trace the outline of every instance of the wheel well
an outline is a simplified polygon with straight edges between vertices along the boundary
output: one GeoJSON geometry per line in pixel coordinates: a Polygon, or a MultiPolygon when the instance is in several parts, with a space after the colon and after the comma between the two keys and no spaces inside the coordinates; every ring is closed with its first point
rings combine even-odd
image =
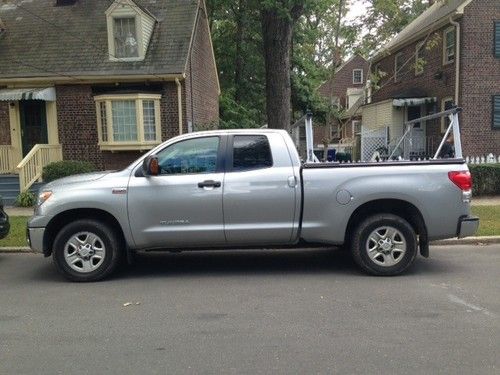
{"type": "Polygon", "coordinates": [[[78,219],[93,219],[104,223],[110,226],[115,232],[122,243],[125,243],[123,231],[120,224],[113,215],[106,211],[98,209],[73,209],[71,210],[65,211],[55,216],[49,223],[46,228],[43,246],[45,256],[50,256],[52,252],[52,249],[55,238],[60,230],[67,224],[78,219]]]}
{"type": "Polygon", "coordinates": [[[352,233],[358,224],[367,217],[374,214],[389,213],[399,216],[406,220],[414,229],[417,234],[423,239],[427,240],[427,231],[424,219],[420,211],[412,204],[406,201],[394,199],[382,199],[365,203],[356,209],[351,216],[347,226],[345,238],[346,242],[350,242],[352,233]]]}

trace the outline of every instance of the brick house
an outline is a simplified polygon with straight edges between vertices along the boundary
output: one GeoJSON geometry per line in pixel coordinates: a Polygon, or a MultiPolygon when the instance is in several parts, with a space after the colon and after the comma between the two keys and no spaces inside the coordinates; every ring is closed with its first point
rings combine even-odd
{"type": "MultiPolygon", "coordinates": [[[[340,121],[335,118],[327,119],[328,124],[319,124],[315,121],[314,130],[314,142],[315,152],[321,157],[323,153],[325,139],[330,139],[329,149],[335,149],[338,151],[347,151],[351,152],[355,142],[355,135],[361,131],[361,115],[360,106],[363,102],[365,95],[365,87],[369,72],[369,64],[365,58],[357,54],[348,59],[344,64],[337,68],[333,77],[322,84],[318,89],[319,95],[328,103],[337,108],[340,115],[340,121]],[[341,122],[345,125],[341,128],[341,122]]],[[[295,125],[292,137],[296,137],[296,143],[301,151],[301,154],[305,154],[305,132],[303,126],[304,122],[302,118],[295,125]]]]}
{"type": "Polygon", "coordinates": [[[83,160],[91,162],[99,169],[114,169],[123,167],[146,151],[165,140],[181,133],[218,125],[220,90],[204,0],[164,0],[160,1],[140,0],[34,0],[30,2],[4,1],[0,7],[0,16],[4,30],[0,35],[0,173],[18,173],[17,164],[29,165],[36,158],[39,163],[60,159],[83,160]]]}
{"type": "MultiPolygon", "coordinates": [[[[449,0],[432,2],[427,10],[410,24],[380,50],[371,61],[371,72],[380,78],[379,89],[374,89],[366,105],[362,106],[363,128],[388,134],[389,148],[402,136],[405,121],[442,111],[455,103],[464,109],[460,117],[462,142],[464,155],[500,154],[500,0],[449,0]]],[[[411,131],[410,142],[403,143],[401,152],[410,157],[432,156],[436,150],[448,124],[447,118],[416,125],[411,131]]]]}

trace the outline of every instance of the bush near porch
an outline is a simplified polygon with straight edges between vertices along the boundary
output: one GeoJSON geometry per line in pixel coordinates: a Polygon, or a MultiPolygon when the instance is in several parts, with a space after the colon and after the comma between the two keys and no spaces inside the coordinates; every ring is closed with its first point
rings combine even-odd
{"type": "Polygon", "coordinates": [[[90,162],[65,160],[48,164],[47,166],[43,168],[42,177],[44,183],[48,183],[57,179],[73,175],[85,173],[95,172],[97,170],[90,162]]]}
{"type": "Polygon", "coordinates": [[[480,165],[469,165],[469,169],[471,173],[473,180],[473,196],[496,195],[500,195],[500,164],[482,164],[480,165]]]}

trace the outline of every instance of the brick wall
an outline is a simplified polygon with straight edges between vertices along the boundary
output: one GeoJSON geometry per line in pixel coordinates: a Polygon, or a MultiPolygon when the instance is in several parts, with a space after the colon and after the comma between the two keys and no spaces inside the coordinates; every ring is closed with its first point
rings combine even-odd
{"type": "Polygon", "coordinates": [[[500,130],[492,130],[492,95],[500,95],[500,59],[494,57],[493,49],[494,37],[494,21],[500,21],[500,1],[495,0],[472,1],[465,9],[462,25],[463,32],[462,49],[460,97],[461,105],[464,109],[462,117],[463,150],[465,155],[480,155],[489,153],[500,154],[500,130]]]}
{"type": "Polygon", "coordinates": [[[11,145],[10,131],[9,108],[9,104],[8,102],[0,101],[0,145],[11,145]]]}
{"type": "Polygon", "coordinates": [[[210,38],[206,12],[203,6],[199,13],[190,55],[188,59],[188,66],[185,84],[186,88],[186,101],[187,105],[186,109],[187,119],[193,123],[196,127],[204,127],[211,124],[218,123],[219,115],[219,98],[216,68],[210,38]]]}

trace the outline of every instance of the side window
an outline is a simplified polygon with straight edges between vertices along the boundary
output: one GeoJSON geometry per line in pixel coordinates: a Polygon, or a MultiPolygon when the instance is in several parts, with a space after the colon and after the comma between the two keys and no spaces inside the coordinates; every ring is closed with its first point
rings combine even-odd
{"type": "Polygon", "coordinates": [[[158,157],[161,175],[188,174],[215,173],[217,166],[217,157],[219,146],[219,137],[205,137],[186,140],[174,144],[166,148],[158,153],[158,157]]]}
{"type": "Polygon", "coordinates": [[[262,135],[240,135],[234,136],[233,151],[233,171],[242,171],[263,168],[267,168],[273,165],[271,150],[267,137],[262,135]]]}

